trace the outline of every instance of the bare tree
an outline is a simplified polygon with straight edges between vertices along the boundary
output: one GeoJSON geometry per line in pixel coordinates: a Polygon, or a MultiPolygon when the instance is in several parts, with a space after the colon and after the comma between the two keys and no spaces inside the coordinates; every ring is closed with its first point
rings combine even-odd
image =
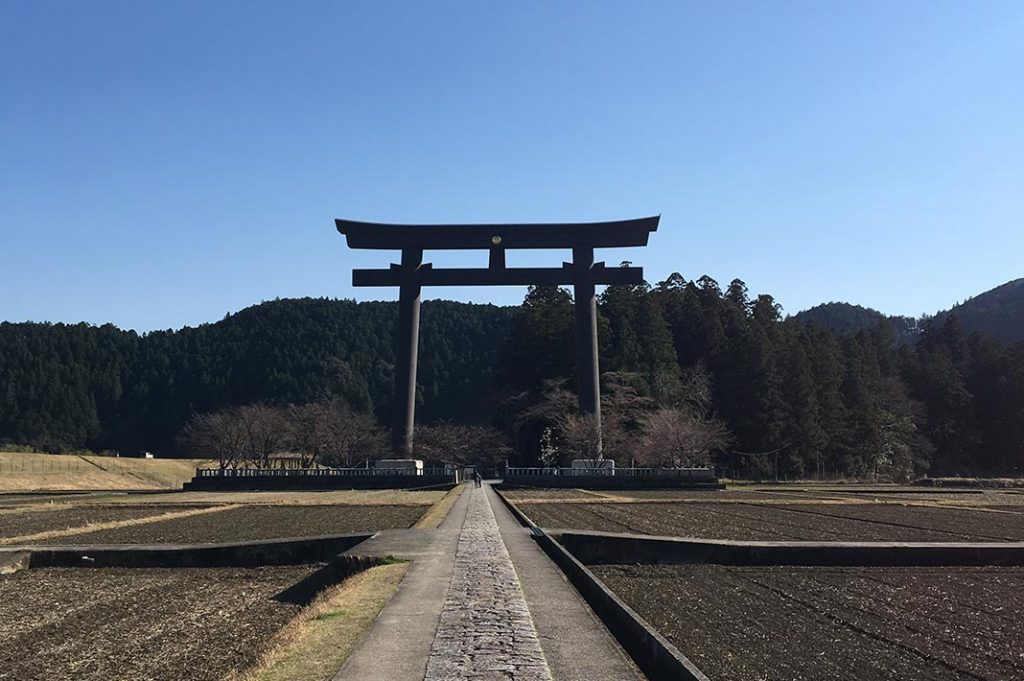
{"type": "Polygon", "coordinates": [[[378,458],[384,447],[384,433],[372,416],[353,412],[345,402],[335,398],[299,405],[292,405],[287,409],[291,446],[302,455],[303,466],[308,467],[323,464],[351,467],[357,463],[378,458]]]}
{"type": "Polygon", "coordinates": [[[293,451],[301,455],[300,465],[305,468],[319,464],[351,466],[359,462],[380,458],[386,451],[385,433],[370,415],[353,413],[342,400],[331,399],[283,408],[260,404],[234,407],[207,414],[194,415],[180,436],[181,441],[193,452],[219,456],[220,468],[235,467],[247,460],[257,467],[268,467],[272,456],[285,451],[293,451]]]}
{"type": "Polygon", "coordinates": [[[559,424],[559,432],[561,445],[561,450],[574,459],[582,459],[590,461],[597,461],[603,458],[601,450],[602,437],[596,417],[591,414],[566,414],[559,424]]]}
{"type": "Polygon", "coordinates": [[[198,455],[217,457],[219,469],[233,468],[244,458],[248,444],[247,432],[237,407],[205,414],[194,414],[186,425],[178,440],[191,452],[198,455]]]}
{"type": "Polygon", "coordinates": [[[492,465],[505,459],[514,452],[506,435],[496,428],[485,426],[468,426],[443,422],[441,423],[417,427],[415,451],[418,455],[430,460],[458,465],[492,465]]]}
{"type": "Polygon", "coordinates": [[[269,460],[272,455],[282,451],[288,442],[289,434],[288,422],[282,409],[262,404],[242,406],[238,410],[239,417],[245,430],[247,441],[247,454],[251,461],[259,467],[264,468],[269,467],[269,460]]]}
{"type": "Polygon", "coordinates": [[[326,411],[329,421],[327,430],[328,440],[324,450],[325,462],[344,467],[349,467],[386,457],[388,450],[386,433],[371,415],[352,412],[341,402],[334,402],[326,411]]]}
{"type": "Polygon", "coordinates": [[[646,465],[680,467],[709,465],[711,452],[725,448],[731,441],[731,435],[725,425],[718,420],[694,415],[684,409],[662,408],[651,413],[645,420],[637,451],[637,459],[646,465]]]}

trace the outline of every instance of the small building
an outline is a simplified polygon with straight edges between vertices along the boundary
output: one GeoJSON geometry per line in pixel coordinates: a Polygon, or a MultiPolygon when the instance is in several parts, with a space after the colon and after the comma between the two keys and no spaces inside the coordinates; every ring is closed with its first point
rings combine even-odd
{"type": "Polygon", "coordinates": [[[424,473],[424,464],[423,460],[415,459],[382,459],[375,462],[375,468],[392,474],[403,475],[413,475],[422,476],[424,473]]]}
{"type": "Polygon", "coordinates": [[[302,469],[306,467],[306,456],[298,452],[277,452],[267,457],[267,464],[269,468],[276,469],[302,469]]]}

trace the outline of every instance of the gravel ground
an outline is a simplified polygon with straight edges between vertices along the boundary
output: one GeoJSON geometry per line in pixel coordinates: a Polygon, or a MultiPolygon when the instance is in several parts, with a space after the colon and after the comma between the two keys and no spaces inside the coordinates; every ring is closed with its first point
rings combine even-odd
{"type": "Polygon", "coordinates": [[[257,660],[269,638],[300,610],[299,606],[274,600],[274,596],[312,572],[317,566],[195,569],[32,569],[0,577],[0,680],[21,681],[99,680],[103,681],[202,681],[220,679],[229,671],[245,669],[257,660]]]}
{"type": "Polygon", "coordinates": [[[745,504],[681,503],[617,504],[524,504],[522,510],[540,527],[755,541],[995,541],[1024,540],[1024,515],[988,513],[969,510],[907,507],[896,505],[829,505],[780,507],[745,504]]]}
{"type": "Polygon", "coordinates": [[[153,543],[208,543],[333,534],[403,528],[412,526],[429,507],[423,506],[331,506],[250,506],[183,518],[105,530],[46,540],[43,544],[130,544],[153,543]]]}
{"type": "Polygon", "coordinates": [[[0,543],[4,543],[4,538],[27,535],[41,532],[81,527],[92,524],[126,520],[160,515],[174,511],[181,511],[196,507],[138,506],[102,506],[92,505],[70,506],[62,505],[0,514],[0,543]]]}
{"type": "Polygon", "coordinates": [[[591,568],[608,586],[712,678],[736,680],[863,680],[939,681],[966,679],[1009,681],[1024,679],[1024,568],[749,568],[708,565],[680,566],[598,566],[591,568]]]}

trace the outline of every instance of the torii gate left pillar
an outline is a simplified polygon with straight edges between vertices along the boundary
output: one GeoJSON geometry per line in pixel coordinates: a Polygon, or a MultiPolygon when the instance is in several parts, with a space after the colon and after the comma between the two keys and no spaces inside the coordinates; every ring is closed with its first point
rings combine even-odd
{"type": "Polygon", "coordinates": [[[399,286],[399,311],[395,339],[395,371],[392,425],[392,444],[398,454],[411,455],[413,447],[420,299],[422,286],[521,285],[574,286],[575,332],[579,405],[581,413],[594,416],[599,450],[601,414],[596,306],[596,286],[608,284],[640,284],[643,280],[642,268],[633,267],[606,268],[604,262],[594,262],[594,248],[645,246],[650,233],[657,229],[659,217],[615,222],[529,225],[392,225],[336,220],[337,230],[345,235],[351,248],[391,249],[402,251],[401,264],[392,264],[388,270],[353,270],[353,286],[399,286]],[[509,248],[532,249],[572,249],[573,261],[558,268],[507,268],[504,251],[509,248]],[[422,261],[425,249],[445,250],[464,249],[487,249],[490,255],[488,268],[436,269],[422,261]]]}

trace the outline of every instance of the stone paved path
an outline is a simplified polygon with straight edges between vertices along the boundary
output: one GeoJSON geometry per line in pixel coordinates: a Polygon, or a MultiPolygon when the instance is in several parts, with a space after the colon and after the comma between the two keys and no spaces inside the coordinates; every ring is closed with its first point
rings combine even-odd
{"type": "Polygon", "coordinates": [[[545,659],[512,562],[483,489],[472,489],[466,519],[459,538],[452,577],[445,599],[436,635],[427,664],[425,681],[448,681],[456,679],[535,681],[551,681],[552,677],[545,659]]]}

